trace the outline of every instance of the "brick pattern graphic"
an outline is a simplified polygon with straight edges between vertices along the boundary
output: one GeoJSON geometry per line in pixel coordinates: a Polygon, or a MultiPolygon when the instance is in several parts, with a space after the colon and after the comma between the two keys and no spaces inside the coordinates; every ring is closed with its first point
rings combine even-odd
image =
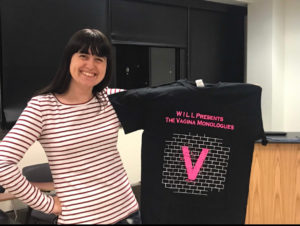
{"type": "Polygon", "coordinates": [[[194,135],[190,134],[173,134],[172,139],[165,142],[164,159],[162,177],[162,184],[164,184],[165,188],[173,190],[176,193],[181,193],[207,196],[210,191],[217,191],[219,192],[224,189],[224,185],[226,177],[228,162],[229,160],[230,148],[223,145],[223,139],[212,137],[194,135]],[[183,155],[182,150],[182,146],[188,146],[193,166],[195,164],[203,148],[209,149],[207,156],[199,172],[197,177],[194,181],[188,180],[188,178],[183,155]]]}

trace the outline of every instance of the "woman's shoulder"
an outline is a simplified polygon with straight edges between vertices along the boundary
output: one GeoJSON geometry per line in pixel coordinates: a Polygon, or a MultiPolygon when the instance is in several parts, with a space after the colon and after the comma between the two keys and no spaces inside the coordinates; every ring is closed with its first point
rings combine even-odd
{"type": "Polygon", "coordinates": [[[39,102],[37,103],[53,102],[55,101],[55,98],[53,94],[52,93],[48,93],[46,94],[42,94],[34,96],[30,99],[29,103],[35,103],[39,102]]]}

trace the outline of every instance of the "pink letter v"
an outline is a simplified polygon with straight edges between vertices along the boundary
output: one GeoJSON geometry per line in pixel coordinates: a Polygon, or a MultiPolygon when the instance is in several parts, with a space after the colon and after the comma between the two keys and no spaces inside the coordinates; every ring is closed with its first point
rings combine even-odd
{"type": "Polygon", "coordinates": [[[186,146],[182,146],[182,150],[184,158],[186,168],[189,181],[190,180],[195,180],[197,176],[199,171],[201,168],[206,157],[208,153],[209,149],[203,148],[201,154],[200,154],[198,159],[194,167],[193,168],[192,164],[188,147],[186,146]]]}

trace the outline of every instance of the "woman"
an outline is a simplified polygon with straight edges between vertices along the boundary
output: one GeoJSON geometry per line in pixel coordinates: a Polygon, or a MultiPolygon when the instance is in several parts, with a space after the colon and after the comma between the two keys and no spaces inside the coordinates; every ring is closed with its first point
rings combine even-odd
{"type": "Polygon", "coordinates": [[[122,222],[129,217],[138,216],[138,205],[130,185],[117,150],[117,139],[120,123],[107,97],[107,92],[114,92],[107,88],[111,75],[111,44],[105,35],[96,29],[84,29],[75,33],[66,45],[60,67],[52,82],[36,96],[31,99],[14,126],[0,144],[0,184],[11,193],[33,208],[48,213],[54,213],[58,215],[58,224],[112,224],[122,222]],[[28,182],[16,166],[27,150],[36,140],[40,142],[47,155],[53,178],[56,194],[54,198],[41,192],[38,188],[28,182]]]}

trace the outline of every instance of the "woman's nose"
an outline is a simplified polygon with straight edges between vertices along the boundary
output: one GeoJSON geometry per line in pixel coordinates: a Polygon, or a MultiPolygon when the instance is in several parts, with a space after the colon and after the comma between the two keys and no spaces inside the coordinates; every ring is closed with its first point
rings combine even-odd
{"type": "Polygon", "coordinates": [[[93,58],[94,57],[89,57],[85,62],[87,68],[92,69],[95,67],[95,62],[93,58]]]}

